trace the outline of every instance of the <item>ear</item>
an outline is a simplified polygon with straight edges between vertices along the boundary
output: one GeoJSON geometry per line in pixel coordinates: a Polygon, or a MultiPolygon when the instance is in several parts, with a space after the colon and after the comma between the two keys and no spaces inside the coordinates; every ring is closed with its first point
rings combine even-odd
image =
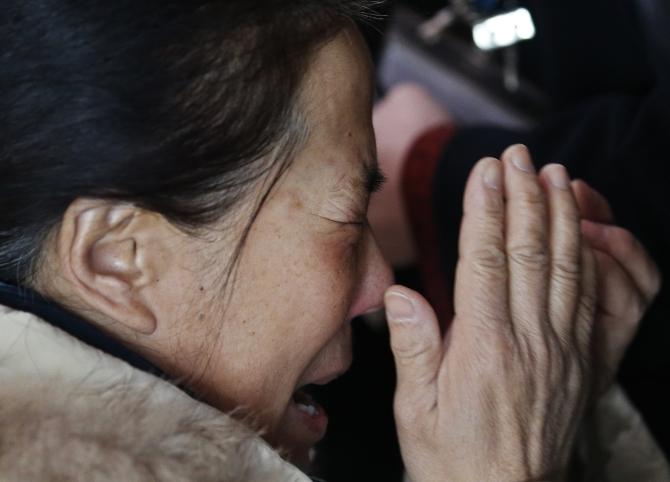
{"type": "Polygon", "coordinates": [[[87,305],[136,333],[145,335],[153,333],[157,326],[156,308],[149,293],[149,287],[160,279],[161,273],[169,264],[166,253],[164,218],[158,215],[131,205],[99,200],[76,200],[67,210],[59,231],[57,251],[62,271],[69,280],[78,297],[87,305]]]}

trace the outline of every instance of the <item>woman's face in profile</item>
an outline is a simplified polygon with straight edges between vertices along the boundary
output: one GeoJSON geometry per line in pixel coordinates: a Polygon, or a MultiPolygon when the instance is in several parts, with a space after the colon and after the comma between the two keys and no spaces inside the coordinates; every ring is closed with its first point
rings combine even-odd
{"type": "Polygon", "coordinates": [[[237,409],[261,424],[270,442],[287,450],[295,463],[305,463],[310,449],[324,434],[328,419],[300,389],[311,384],[325,384],[346,371],[351,363],[351,319],[382,307],[383,292],[392,282],[390,271],[377,246],[366,220],[369,196],[376,179],[375,143],[371,119],[372,101],[372,69],[363,41],[355,31],[348,29],[320,48],[309,67],[299,105],[309,129],[309,137],[270,191],[246,237],[230,281],[226,282],[226,269],[242,237],[243,229],[267,188],[259,185],[257,196],[247,196],[225,227],[214,226],[202,236],[187,235],[157,214],[131,205],[118,205],[102,200],[76,200],[69,208],[47,252],[42,285],[36,288],[120,337],[172,375],[187,382],[210,403],[223,411],[237,409]]]}
{"type": "MultiPolygon", "coordinates": [[[[200,389],[207,391],[210,400],[220,408],[231,409],[239,406],[259,417],[268,429],[268,440],[292,453],[294,460],[304,463],[307,452],[324,434],[327,419],[323,413],[316,413],[297,390],[306,385],[327,383],[348,369],[352,355],[350,322],[354,317],[381,307],[383,292],[391,283],[391,273],[377,246],[366,220],[370,183],[376,167],[374,137],[371,121],[372,88],[371,67],[363,42],[357,33],[346,30],[318,51],[308,73],[303,98],[310,135],[305,147],[296,157],[270,194],[253,225],[240,257],[231,297],[212,301],[203,322],[181,335],[180,344],[184,350],[199,350],[199,345],[207,348],[200,353],[210,356],[204,375],[198,375],[200,389]]],[[[211,266],[224,245],[203,249],[201,262],[211,266]]],[[[195,285],[218,286],[213,273],[212,280],[195,285]]]]}

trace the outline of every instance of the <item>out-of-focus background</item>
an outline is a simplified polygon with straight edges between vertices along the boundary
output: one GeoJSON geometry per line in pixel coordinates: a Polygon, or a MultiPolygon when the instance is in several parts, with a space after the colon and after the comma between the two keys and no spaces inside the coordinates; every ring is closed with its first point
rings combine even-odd
{"type": "MultiPolygon", "coordinates": [[[[397,85],[410,82],[420,85],[449,113],[454,134],[441,159],[430,188],[436,190],[430,200],[443,259],[436,262],[448,285],[454,269],[460,198],[468,168],[484,155],[499,155],[503,146],[517,142],[527,142],[539,163],[558,162],[567,164],[572,175],[583,177],[611,200],[618,222],[633,231],[647,246],[665,274],[669,276],[670,226],[669,201],[664,165],[670,158],[668,75],[670,63],[670,9],[667,0],[544,0],[540,2],[501,0],[398,0],[379,7],[382,15],[361,26],[377,65],[377,95],[380,100],[397,85]]],[[[392,419],[394,371],[384,320],[375,319],[354,322],[355,361],[351,372],[316,394],[331,415],[331,429],[317,452],[317,475],[332,481],[400,481],[403,471],[392,419]]],[[[640,333],[624,361],[619,380],[667,455],[670,451],[670,426],[666,420],[670,404],[670,312],[666,288],[641,325],[640,333]]],[[[396,270],[398,281],[420,290],[426,288],[418,263],[405,263],[396,270]]]]}

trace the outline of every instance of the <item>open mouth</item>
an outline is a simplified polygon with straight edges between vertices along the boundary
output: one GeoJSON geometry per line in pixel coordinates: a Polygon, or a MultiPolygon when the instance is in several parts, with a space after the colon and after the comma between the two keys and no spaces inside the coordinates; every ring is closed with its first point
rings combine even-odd
{"type": "Polygon", "coordinates": [[[319,393],[322,388],[341,376],[351,367],[351,361],[345,360],[342,364],[327,371],[322,371],[303,380],[293,393],[288,405],[284,422],[291,439],[291,446],[310,449],[325,436],[328,424],[328,416],[326,410],[318,403],[319,393]]]}
{"type": "Polygon", "coordinates": [[[328,416],[324,408],[317,402],[319,389],[324,386],[343,375],[351,364],[349,362],[345,368],[331,372],[323,377],[318,379],[312,379],[309,383],[298,388],[294,393],[291,401],[289,405],[290,418],[297,424],[294,427],[304,434],[306,440],[315,443],[321,440],[325,435],[328,423],[328,416]]]}
{"type": "Polygon", "coordinates": [[[322,406],[318,404],[315,398],[313,385],[308,385],[298,389],[293,395],[291,405],[291,410],[299,423],[307,429],[311,434],[315,442],[323,438],[326,432],[328,421],[328,416],[322,406]]]}
{"type": "Polygon", "coordinates": [[[297,390],[294,394],[292,399],[298,410],[299,410],[310,416],[317,416],[321,410],[323,411],[322,407],[318,405],[314,397],[312,385],[308,385],[297,390]]]}

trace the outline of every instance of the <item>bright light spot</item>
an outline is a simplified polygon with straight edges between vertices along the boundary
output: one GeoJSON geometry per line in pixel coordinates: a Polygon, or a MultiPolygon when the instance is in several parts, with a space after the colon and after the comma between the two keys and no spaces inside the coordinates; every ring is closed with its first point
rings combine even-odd
{"type": "Polygon", "coordinates": [[[524,8],[520,8],[511,12],[505,14],[494,16],[474,25],[473,30],[473,39],[478,48],[484,50],[488,50],[510,46],[523,40],[528,40],[534,38],[536,31],[530,12],[524,8]]]}

